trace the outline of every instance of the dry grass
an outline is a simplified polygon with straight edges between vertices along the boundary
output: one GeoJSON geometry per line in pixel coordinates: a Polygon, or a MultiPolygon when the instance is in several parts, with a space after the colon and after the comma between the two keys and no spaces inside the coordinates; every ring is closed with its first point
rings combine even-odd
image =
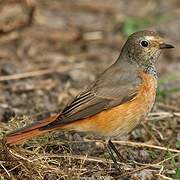
{"type": "MultiPolygon", "coordinates": [[[[176,147],[172,145],[170,146],[161,144],[161,146],[153,145],[153,138],[148,144],[129,141],[113,141],[120,149],[124,149],[124,155],[132,158],[131,153],[136,154],[140,151],[144,153],[148,153],[148,159],[144,156],[138,158],[137,156],[129,161],[120,163],[120,165],[125,172],[119,173],[115,168],[113,162],[109,158],[107,153],[103,147],[103,141],[85,137],[79,141],[75,140],[59,140],[59,132],[54,134],[50,134],[24,143],[24,144],[12,147],[8,147],[1,141],[0,166],[1,178],[10,179],[54,179],[72,179],[92,177],[92,174],[94,177],[115,178],[130,177],[132,178],[138,176],[137,174],[146,170],[152,173],[150,176],[160,178],[168,179],[168,177],[176,177],[176,173],[175,171],[178,166],[178,163],[180,155],[180,150],[176,149],[176,147]],[[92,147],[87,151],[88,144],[92,147]],[[83,144],[83,150],[80,149],[83,144]]],[[[156,113],[156,119],[154,113],[150,114],[148,122],[146,124],[150,129],[151,123],[157,121],[163,121],[168,123],[173,117],[172,113],[168,113],[162,112],[164,113],[156,113]],[[163,118],[166,114],[168,118],[163,118]]],[[[15,118],[8,127],[4,128],[6,131],[10,131],[14,125],[19,126],[27,121],[27,117],[23,117],[20,123],[15,124],[15,118]]],[[[179,116],[180,115],[174,112],[175,116],[179,116]]]]}
{"type": "Polygon", "coordinates": [[[0,180],[21,180],[42,179],[46,180],[67,179],[93,179],[131,179],[135,180],[168,179],[180,179],[180,108],[179,67],[180,47],[179,29],[180,5],[176,0],[166,1],[161,0],[143,1],[121,1],[113,0],[109,1],[85,0],[72,1],[64,0],[59,1],[41,0],[36,1],[30,0],[22,1],[8,0],[0,3],[0,137],[3,137],[6,133],[23,126],[35,120],[52,112],[56,112],[63,108],[66,103],[96,77],[102,70],[106,68],[118,57],[120,49],[127,35],[137,30],[152,27],[160,31],[166,39],[170,39],[176,48],[170,52],[164,52],[158,63],[159,82],[156,102],[153,111],[145,121],[128,135],[113,140],[119,151],[127,161],[118,163],[124,172],[117,171],[105,148],[102,140],[85,134],[70,132],[63,133],[59,132],[53,133],[28,141],[16,146],[8,147],[1,140],[0,145],[0,180]]]}

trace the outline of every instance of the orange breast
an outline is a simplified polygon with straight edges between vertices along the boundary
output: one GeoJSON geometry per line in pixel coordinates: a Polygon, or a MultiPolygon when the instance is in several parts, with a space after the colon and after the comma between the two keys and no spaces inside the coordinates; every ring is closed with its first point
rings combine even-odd
{"type": "Polygon", "coordinates": [[[139,88],[139,92],[136,97],[132,100],[128,102],[107,110],[105,110],[91,117],[71,123],[72,124],[65,125],[64,129],[69,129],[77,131],[87,131],[102,135],[103,136],[111,136],[109,137],[120,135],[127,133],[140,123],[141,119],[147,115],[147,114],[151,109],[154,103],[156,93],[157,81],[155,77],[149,74],[147,74],[141,71],[140,75],[142,78],[142,83],[139,88]]]}

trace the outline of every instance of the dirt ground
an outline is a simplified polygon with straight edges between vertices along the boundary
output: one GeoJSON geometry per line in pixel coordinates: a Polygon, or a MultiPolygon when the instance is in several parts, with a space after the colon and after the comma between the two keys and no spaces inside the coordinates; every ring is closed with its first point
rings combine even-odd
{"type": "Polygon", "coordinates": [[[159,0],[130,0],[75,0],[36,0],[8,0],[4,1],[0,0],[0,136],[3,137],[6,133],[52,113],[60,111],[69,101],[98,76],[102,71],[116,60],[123,44],[128,35],[139,29],[153,29],[159,32],[165,39],[176,47],[169,51],[164,51],[157,63],[158,73],[158,91],[155,105],[147,120],[126,136],[114,140],[119,152],[129,161],[120,163],[123,173],[116,170],[100,138],[81,133],[66,133],[56,132],[34,139],[13,147],[6,147],[1,141],[0,154],[0,179],[5,180],[37,180],[42,179],[47,180],[66,179],[97,180],[124,179],[143,180],[180,179],[180,34],[180,0],[167,1],[159,0]]]}

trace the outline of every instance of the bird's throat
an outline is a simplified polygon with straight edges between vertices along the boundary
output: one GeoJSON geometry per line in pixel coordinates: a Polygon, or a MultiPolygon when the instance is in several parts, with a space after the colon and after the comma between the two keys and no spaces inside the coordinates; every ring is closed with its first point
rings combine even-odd
{"type": "Polygon", "coordinates": [[[144,68],[145,72],[152,75],[157,78],[157,74],[156,69],[154,65],[149,65],[144,68]]]}

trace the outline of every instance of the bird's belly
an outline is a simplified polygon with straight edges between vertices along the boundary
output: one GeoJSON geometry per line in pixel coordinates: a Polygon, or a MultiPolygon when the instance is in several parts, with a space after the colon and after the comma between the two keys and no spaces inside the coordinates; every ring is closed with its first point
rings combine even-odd
{"type": "Polygon", "coordinates": [[[88,118],[73,122],[73,124],[72,129],[78,131],[87,131],[95,133],[104,136],[108,136],[110,137],[120,135],[127,133],[140,123],[141,119],[145,117],[150,110],[151,110],[154,103],[156,91],[156,80],[153,76],[146,74],[144,75],[143,76],[143,82],[141,86],[139,88],[139,92],[135,98],[130,101],[120,105],[107,110],[102,111],[102,112],[88,118]]]}

